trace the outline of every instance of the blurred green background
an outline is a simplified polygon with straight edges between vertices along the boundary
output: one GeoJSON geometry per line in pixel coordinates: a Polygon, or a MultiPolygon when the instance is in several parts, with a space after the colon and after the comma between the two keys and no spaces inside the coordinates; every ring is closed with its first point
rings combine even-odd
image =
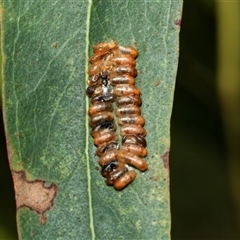
{"type": "MultiPolygon", "coordinates": [[[[172,230],[172,239],[240,239],[240,123],[240,53],[239,49],[240,39],[240,5],[239,1],[191,1],[184,1],[183,16],[180,37],[180,57],[171,125],[171,150],[170,159],[172,230]]],[[[17,239],[15,216],[15,208],[13,186],[7,160],[3,124],[1,119],[0,126],[1,145],[0,152],[0,239],[17,239]]]]}

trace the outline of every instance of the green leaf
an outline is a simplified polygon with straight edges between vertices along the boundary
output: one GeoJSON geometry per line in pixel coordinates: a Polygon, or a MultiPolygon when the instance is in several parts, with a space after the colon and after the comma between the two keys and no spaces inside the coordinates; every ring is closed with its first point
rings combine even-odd
{"type": "Polygon", "coordinates": [[[81,1],[77,0],[41,1],[18,1],[2,0],[3,93],[4,118],[10,166],[13,175],[18,207],[17,214],[18,231],[20,239],[110,239],[170,239],[169,170],[168,161],[170,142],[169,130],[178,57],[178,38],[182,1],[109,1],[81,1]],[[138,76],[135,83],[142,90],[142,114],[146,120],[148,151],[147,161],[150,169],[143,173],[138,172],[137,179],[120,193],[105,185],[104,180],[99,172],[98,159],[95,153],[96,149],[90,135],[87,112],[89,100],[86,96],[88,59],[95,44],[113,39],[124,45],[136,46],[139,53],[137,60],[138,76]]]}

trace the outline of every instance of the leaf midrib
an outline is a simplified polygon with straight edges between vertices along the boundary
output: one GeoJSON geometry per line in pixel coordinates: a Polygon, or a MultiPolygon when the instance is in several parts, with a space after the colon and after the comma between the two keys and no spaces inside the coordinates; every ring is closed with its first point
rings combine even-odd
{"type": "MultiPolygon", "coordinates": [[[[88,197],[89,208],[90,228],[93,240],[95,239],[95,234],[93,214],[92,199],[91,180],[90,162],[89,149],[88,142],[89,144],[89,127],[88,118],[86,115],[85,120],[86,136],[85,147],[86,161],[87,167],[88,197]]],[[[85,59],[85,85],[87,85],[88,77],[87,73],[88,67],[88,56],[89,52],[90,34],[90,20],[91,14],[92,0],[88,0],[87,18],[86,25],[86,40],[85,59]]],[[[87,95],[85,95],[86,110],[86,114],[87,114],[89,106],[89,100],[87,95]]]]}

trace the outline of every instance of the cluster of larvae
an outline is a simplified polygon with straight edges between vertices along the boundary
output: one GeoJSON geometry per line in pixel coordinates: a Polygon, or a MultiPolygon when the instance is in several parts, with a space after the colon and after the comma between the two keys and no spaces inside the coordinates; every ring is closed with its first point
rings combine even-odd
{"type": "Polygon", "coordinates": [[[147,170],[147,164],[143,158],[147,155],[146,142],[145,138],[146,132],[144,125],[145,121],[141,114],[140,106],[141,106],[140,90],[135,85],[135,78],[137,74],[136,65],[137,50],[131,47],[120,46],[117,42],[113,41],[100,43],[93,47],[94,55],[89,58],[91,65],[88,71],[90,78],[88,83],[89,85],[86,91],[87,95],[91,98],[91,105],[88,112],[90,119],[90,124],[92,128],[91,134],[94,139],[94,143],[97,147],[97,154],[99,157],[99,164],[101,167],[102,176],[106,178],[106,183],[117,190],[121,190],[124,188],[136,178],[136,174],[135,170],[129,170],[129,166],[133,167],[141,171],[147,170]],[[116,105],[115,115],[118,117],[118,124],[120,127],[120,134],[122,138],[122,144],[119,148],[115,119],[113,112],[115,103],[116,105]]]}

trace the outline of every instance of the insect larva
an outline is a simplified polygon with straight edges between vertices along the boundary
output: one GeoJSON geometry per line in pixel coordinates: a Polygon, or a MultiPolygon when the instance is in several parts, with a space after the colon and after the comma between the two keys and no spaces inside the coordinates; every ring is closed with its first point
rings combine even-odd
{"type": "Polygon", "coordinates": [[[129,104],[133,104],[137,106],[141,106],[142,102],[140,97],[138,96],[130,95],[128,96],[122,96],[117,98],[116,102],[117,106],[127,105],[129,104]]]}
{"type": "Polygon", "coordinates": [[[126,75],[121,75],[123,76],[113,76],[110,80],[112,85],[114,86],[118,84],[128,84],[133,85],[135,84],[135,80],[134,77],[126,75]]]}
{"type": "Polygon", "coordinates": [[[129,134],[133,135],[137,135],[145,137],[146,136],[146,132],[145,128],[141,127],[143,126],[132,124],[125,124],[121,127],[120,134],[122,136],[124,136],[129,134]]]}
{"type": "Polygon", "coordinates": [[[123,115],[125,115],[123,116],[133,114],[137,115],[140,115],[141,113],[141,111],[139,107],[132,104],[128,104],[130,105],[125,105],[119,106],[116,110],[116,114],[119,118],[120,117],[123,115]]]}
{"type": "Polygon", "coordinates": [[[114,122],[103,122],[103,123],[93,128],[92,129],[91,134],[93,138],[98,137],[101,135],[103,135],[109,132],[115,132],[116,130],[116,126],[114,122]]]}
{"type": "Polygon", "coordinates": [[[91,116],[90,122],[90,126],[95,127],[105,122],[109,122],[114,120],[114,117],[112,113],[110,112],[105,111],[103,112],[99,112],[91,116]]]}
{"type": "Polygon", "coordinates": [[[140,157],[145,157],[147,154],[147,149],[144,147],[140,145],[132,144],[124,144],[122,148],[122,150],[126,151],[127,152],[132,152],[130,153],[135,154],[139,156],[140,157]]]}
{"type": "Polygon", "coordinates": [[[136,63],[135,59],[134,59],[131,57],[125,54],[119,54],[121,55],[114,56],[111,60],[114,66],[115,65],[134,65],[135,67],[136,63]]]}
{"type": "Polygon", "coordinates": [[[118,118],[118,124],[121,126],[125,124],[132,124],[139,125],[143,126],[145,124],[145,120],[142,116],[135,114],[131,114],[133,115],[121,116],[118,118]]]}
{"type": "Polygon", "coordinates": [[[99,112],[108,111],[112,112],[113,110],[113,104],[112,106],[111,102],[100,102],[98,103],[97,103],[93,105],[89,108],[88,113],[90,117],[99,112]]]}
{"type": "Polygon", "coordinates": [[[116,190],[122,190],[136,178],[136,172],[133,170],[129,170],[127,166],[131,166],[141,171],[147,170],[147,164],[142,157],[147,156],[147,144],[145,139],[146,131],[143,127],[145,123],[145,119],[141,115],[140,107],[142,102],[140,96],[141,94],[140,89],[135,86],[135,78],[137,74],[135,57],[136,58],[138,54],[137,50],[131,47],[120,46],[117,42],[113,41],[100,43],[93,47],[94,55],[90,57],[89,61],[91,64],[87,73],[90,75],[89,85],[86,91],[87,95],[91,98],[92,105],[88,111],[90,118],[89,122],[92,128],[91,134],[94,139],[94,144],[98,147],[96,152],[99,157],[99,164],[102,168],[102,176],[105,176],[107,185],[113,185],[116,190]],[[113,103],[116,102],[117,107],[115,112],[118,119],[118,123],[121,127],[120,134],[122,137],[122,146],[119,150],[118,139],[113,112],[113,103]]]}
{"type": "Polygon", "coordinates": [[[113,94],[115,94],[117,96],[121,96],[138,95],[138,97],[141,93],[139,89],[133,85],[125,84],[119,84],[114,87],[113,94]]]}
{"type": "Polygon", "coordinates": [[[122,141],[123,146],[125,144],[134,144],[142,146],[146,148],[147,144],[147,143],[144,137],[137,135],[133,135],[130,134],[123,136],[122,141]]]}
{"type": "Polygon", "coordinates": [[[119,147],[118,143],[117,143],[113,141],[107,141],[109,142],[105,142],[98,146],[97,153],[98,156],[101,156],[108,151],[113,150],[117,150],[119,147]]]}
{"type": "Polygon", "coordinates": [[[137,75],[137,71],[134,67],[133,69],[132,66],[128,65],[130,66],[126,65],[126,66],[121,65],[119,66],[113,66],[112,69],[113,74],[127,74],[133,77],[134,77],[137,75]]]}
{"type": "Polygon", "coordinates": [[[123,176],[116,180],[114,184],[114,188],[117,190],[122,190],[124,188],[135,179],[137,174],[135,174],[137,173],[133,170],[126,172],[123,176]]]}
{"type": "Polygon", "coordinates": [[[94,56],[102,55],[107,53],[111,50],[115,48],[118,48],[118,43],[113,40],[112,40],[108,42],[103,42],[95,45],[93,48],[94,53],[93,57],[94,56]]]}
{"type": "MultiPolygon", "coordinates": [[[[128,171],[129,170],[125,167],[122,168],[122,167],[119,168],[117,168],[113,171],[109,172],[108,176],[107,174],[106,177],[107,178],[106,183],[109,185],[114,185],[115,188],[115,182],[120,178],[125,176],[128,171]]],[[[126,186],[125,184],[124,188],[126,186]]],[[[121,190],[120,188],[119,190],[121,190]]]]}
{"type": "Polygon", "coordinates": [[[99,158],[99,162],[100,166],[104,166],[109,165],[109,163],[113,162],[117,159],[118,151],[119,150],[111,150],[104,154],[99,158]]]}
{"type": "Polygon", "coordinates": [[[138,53],[136,49],[132,47],[119,46],[119,49],[122,53],[130,55],[131,57],[135,59],[137,57],[138,53]]]}
{"type": "Polygon", "coordinates": [[[144,171],[147,170],[147,165],[145,161],[137,155],[133,154],[130,152],[124,150],[120,150],[118,154],[118,160],[121,161],[125,162],[130,165],[140,170],[140,171],[144,171]]]}
{"type": "Polygon", "coordinates": [[[108,132],[104,134],[99,134],[95,136],[94,140],[94,144],[97,146],[99,146],[105,142],[116,141],[118,140],[118,137],[116,133],[114,132],[108,132]]]}

